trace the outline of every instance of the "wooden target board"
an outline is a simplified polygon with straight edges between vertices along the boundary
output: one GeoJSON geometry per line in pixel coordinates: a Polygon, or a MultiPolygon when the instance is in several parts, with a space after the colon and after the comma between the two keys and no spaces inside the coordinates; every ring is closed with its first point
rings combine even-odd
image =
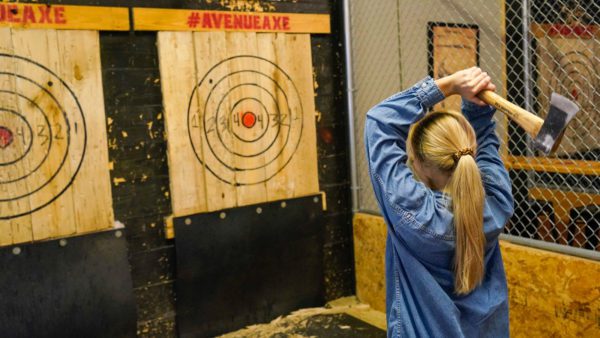
{"type": "Polygon", "coordinates": [[[307,195],[318,192],[314,99],[310,38],[308,34],[205,32],[159,32],[158,37],[160,65],[165,110],[173,212],[176,216],[307,195]]]}
{"type": "MultiPolygon", "coordinates": [[[[584,34],[580,35],[568,34],[563,34],[558,30],[552,28],[546,29],[536,25],[534,31],[538,37],[538,61],[537,66],[539,74],[538,83],[540,90],[538,98],[540,105],[540,115],[545,115],[549,108],[549,99],[552,92],[556,92],[575,101],[581,110],[567,128],[563,141],[556,153],[567,154],[577,152],[583,152],[597,148],[597,141],[600,137],[600,113],[596,110],[600,103],[600,98],[597,90],[600,86],[600,63],[597,56],[600,51],[600,42],[591,35],[584,34]]],[[[567,32],[573,32],[570,28],[567,32]]]]}
{"type": "Polygon", "coordinates": [[[92,31],[26,30],[2,28],[0,32],[0,245],[5,245],[93,231],[112,227],[113,219],[100,65],[98,32],[92,31]]]}

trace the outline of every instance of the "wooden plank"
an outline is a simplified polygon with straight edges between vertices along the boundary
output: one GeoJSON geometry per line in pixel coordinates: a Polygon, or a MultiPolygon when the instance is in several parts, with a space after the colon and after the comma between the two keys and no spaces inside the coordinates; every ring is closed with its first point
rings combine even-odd
{"type": "Polygon", "coordinates": [[[190,92],[197,82],[195,64],[193,37],[191,33],[169,32],[160,32],[157,39],[161,74],[161,83],[163,95],[163,103],[165,111],[165,128],[167,135],[182,135],[182,137],[169,137],[167,142],[169,157],[170,187],[173,210],[174,215],[182,215],[207,209],[207,200],[204,165],[197,161],[188,137],[188,106],[190,92]]]}
{"type": "Polygon", "coordinates": [[[543,200],[552,202],[555,213],[558,219],[562,221],[565,224],[569,224],[570,211],[571,209],[589,205],[600,205],[600,194],[594,194],[562,190],[558,189],[536,188],[530,188],[529,191],[531,198],[538,200],[543,200]]]}
{"type": "Polygon", "coordinates": [[[167,129],[173,213],[178,216],[306,195],[318,192],[314,97],[309,35],[237,32],[159,32],[159,47],[167,129]],[[180,52],[188,46],[194,50],[195,57],[190,56],[192,52],[180,52]],[[186,55],[185,59],[174,60],[182,55],[186,55]]]}
{"type": "MultiPolygon", "coordinates": [[[[0,79],[0,95],[1,109],[0,124],[3,128],[2,153],[1,161],[3,165],[0,174],[0,199],[4,203],[0,203],[0,215],[9,215],[17,213],[21,210],[30,208],[30,201],[26,199],[14,199],[13,187],[10,183],[27,174],[25,166],[18,166],[11,164],[22,158],[22,154],[26,153],[32,141],[31,132],[27,133],[30,126],[20,113],[21,99],[18,95],[17,78],[11,75],[18,73],[18,64],[11,56],[15,54],[12,32],[9,28],[0,29],[0,52],[4,54],[2,72],[0,79]]],[[[17,219],[8,219],[0,220],[0,245],[6,245],[14,243],[32,241],[31,218],[29,214],[17,219]]],[[[29,188],[25,184],[19,187],[25,191],[29,188]]],[[[21,161],[28,161],[26,158],[21,161]]]]}
{"type": "MultiPolygon", "coordinates": [[[[205,209],[200,210],[196,208],[196,212],[213,211],[238,206],[234,172],[226,168],[234,163],[231,151],[219,146],[220,141],[216,134],[228,131],[228,119],[217,115],[218,104],[231,86],[231,80],[227,77],[231,71],[228,63],[221,64],[217,67],[213,68],[227,57],[232,51],[228,50],[227,39],[227,32],[198,32],[196,33],[186,33],[193,35],[195,55],[194,63],[197,88],[195,95],[191,97],[192,111],[198,112],[196,124],[190,117],[190,134],[198,147],[196,147],[196,159],[201,159],[204,166],[205,185],[201,187],[206,193],[207,204],[205,209]]],[[[187,90],[188,96],[192,90],[187,90]]]]}
{"type": "Polygon", "coordinates": [[[510,326],[510,336],[517,337],[596,337],[600,336],[600,327],[598,320],[600,305],[600,291],[597,284],[600,279],[600,262],[593,261],[526,247],[505,242],[501,242],[502,254],[509,288],[510,326]]]}
{"type": "Polygon", "coordinates": [[[562,159],[556,158],[537,157],[515,156],[509,156],[504,159],[506,168],[510,170],[531,170],[541,172],[567,174],[586,175],[595,176],[600,175],[600,162],[595,161],[577,160],[562,159]]]}
{"type": "MultiPolygon", "coordinates": [[[[33,98],[33,102],[20,104],[19,109],[35,127],[38,145],[45,144],[49,147],[34,146],[26,158],[28,163],[24,167],[27,171],[31,170],[31,175],[21,181],[31,194],[27,197],[33,207],[40,206],[60,195],[65,183],[69,181],[73,171],[68,160],[69,142],[68,136],[65,132],[67,124],[64,113],[68,109],[63,107],[66,97],[64,93],[65,89],[55,76],[41,67],[36,67],[31,64],[19,62],[18,73],[25,77],[18,80],[18,92],[29,98],[33,98]],[[37,170],[33,170],[37,159],[45,159],[37,170]],[[38,105],[34,112],[30,110],[32,104],[38,105]]],[[[71,216],[74,212],[72,190],[67,190],[56,201],[31,214],[31,223],[33,234],[33,241],[76,233],[76,226],[74,220],[71,216]],[[60,220],[61,215],[69,215],[64,219],[60,220]]],[[[60,70],[60,60],[56,30],[27,30],[13,29],[13,40],[15,48],[15,54],[36,62],[56,72],[60,70]]]]}
{"type": "MultiPolygon", "coordinates": [[[[0,226],[11,224],[13,243],[52,238],[109,228],[113,226],[113,219],[101,77],[98,33],[94,31],[69,31],[21,29],[10,29],[14,54],[4,55],[0,68],[13,63],[13,70],[3,76],[14,81],[13,96],[17,97],[15,110],[30,129],[18,140],[28,145],[20,158],[9,165],[0,167],[0,176],[14,176],[11,181],[0,182],[0,191],[11,198],[0,200],[1,221],[0,226]]],[[[13,119],[1,122],[20,135],[13,119]]],[[[3,150],[0,157],[0,162],[11,155],[3,150]]],[[[6,90],[6,80],[0,79],[1,90],[6,90]]],[[[9,99],[0,101],[3,107],[11,103],[9,99]]]]}
{"type": "Polygon", "coordinates": [[[95,30],[109,30],[124,31],[130,29],[128,9],[123,7],[115,7],[73,6],[40,4],[0,3],[0,26],[17,28],[72,29],[95,30]]]}
{"type": "MultiPolygon", "coordinates": [[[[58,51],[60,56],[60,76],[77,95],[78,103],[85,114],[85,123],[88,127],[86,150],[83,143],[73,142],[69,151],[73,154],[85,153],[85,157],[70,190],[73,194],[74,218],[77,233],[83,233],[110,228],[114,222],[110,181],[105,112],[101,73],[99,35],[98,31],[57,31],[58,39],[58,51]]],[[[75,101],[66,101],[65,109],[78,110],[75,101]]],[[[71,157],[71,170],[76,170],[78,164],[75,158],[71,157]]],[[[73,132],[76,138],[81,132],[78,128],[73,132]]],[[[71,121],[73,129],[76,129],[74,125],[78,121],[71,121]]]]}
{"type": "MultiPolygon", "coordinates": [[[[0,53],[4,53],[10,55],[14,53],[13,49],[10,29],[6,28],[0,28],[0,53]]],[[[12,224],[8,221],[0,222],[0,246],[12,244],[12,224]]],[[[2,142],[2,148],[6,148],[9,141],[7,140],[13,138],[12,133],[8,134],[5,125],[8,115],[4,116],[4,112],[0,112],[0,126],[5,127],[0,130],[2,134],[0,138],[0,142],[2,142]]],[[[16,109],[16,96],[2,92],[0,98],[1,102],[5,105],[4,109],[8,108],[11,106],[16,109]]],[[[5,88],[5,90],[10,90],[15,88],[12,79],[3,75],[0,79],[0,88],[5,88]]],[[[8,192],[6,187],[0,184],[0,196],[7,196],[8,192]]],[[[14,63],[8,63],[5,71],[10,72],[14,72],[14,63]]],[[[0,202],[0,216],[10,211],[4,209],[5,205],[0,202]]],[[[22,148],[18,148],[17,151],[21,151],[22,148]]],[[[0,176],[0,180],[4,177],[0,176]]]]}
{"type": "MultiPolygon", "coordinates": [[[[305,196],[318,191],[317,158],[314,94],[312,75],[312,64],[307,60],[312,60],[309,34],[292,35],[278,34],[275,40],[274,47],[275,60],[278,65],[289,77],[291,81],[279,81],[289,101],[293,102],[295,92],[300,102],[290,104],[289,117],[281,117],[281,125],[290,124],[288,131],[291,137],[284,139],[283,135],[278,138],[279,147],[283,150],[281,155],[276,159],[277,165],[267,167],[266,177],[273,177],[266,183],[270,201],[292,197],[305,196]],[[297,123],[302,123],[302,128],[298,142],[294,139],[297,123]]],[[[286,98],[279,96],[280,104],[284,106],[286,98]]]]}
{"type": "Polygon", "coordinates": [[[374,309],[380,311],[385,312],[385,268],[384,264],[385,250],[385,246],[387,235],[387,227],[382,217],[360,213],[356,213],[353,218],[353,226],[355,266],[356,288],[357,297],[361,302],[369,304],[374,309]]]}
{"type": "MultiPolygon", "coordinates": [[[[236,187],[236,199],[237,205],[248,205],[268,201],[266,183],[265,156],[251,156],[259,153],[268,146],[268,141],[263,137],[254,142],[239,142],[235,139],[252,140],[259,136],[263,128],[267,128],[267,122],[263,116],[268,117],[269,108],[265,109],[261,106],[267,101],[267,93],[260,88],[268,88],[272,83],[267,78],[248,71],[248,69],[257,69],[261,74],[267,70],[261,69],[262,62],[254,58],[239,58],[231,61],[229,72],[235,74],[229,78],[229,87],[237,89],[227,94],[226,111],[230,111],[229,133],[225,133],[223,142],[228,143],[235,154],[240,154],[240,156],[232,155],[233,166],[241,168],[257,167],[257,170],[234,171],[234,181],[242,183],[249,181],[259,182],[251,185],[245,184],[236,187]]],[[[228,54],[234,55],[239,54],[260,55],[261,47],[266,47],[264,43],[258,46],[257,34],[253,32],[236,32],[226,34],[228,54]]]]}
{"type": "Polygon", "coordinates": [[[193,31],[243,31],[266,32],[307,33],[330,33],[330,15],[322,14],[267,13],[247,12],[217,11],[179,10],[173,9],[134,8],[134,30],[193,31]]]}

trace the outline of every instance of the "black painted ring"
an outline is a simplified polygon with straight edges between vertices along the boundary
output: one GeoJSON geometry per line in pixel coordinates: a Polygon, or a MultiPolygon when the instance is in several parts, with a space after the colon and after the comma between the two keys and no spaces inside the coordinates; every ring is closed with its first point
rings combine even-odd
{"type": "MultiPolygon", "coordinates": [[[[249,100],[256,101],[262,108],[264,112],[265,110],[267,117],[267,125],[264,129],[261,134],[259,134],[256,138],[252,139],[245,139],[240,136],[236,133],[232,133],[236,138],[242,142],[249,143],[253,143],[257,141],[263,137],[266,133],[267,132],[270,121],[268,110],[264,104],[257,99],[256,98],[248,97],[244,97],[234,103],[229,113],[229,117],[230,116],[234,113],[236,107],[244,101],[249,100]]],[[[218,129],[217,132],[219,132],[218,129]]]]}
{"type": "MultiPolygon", "coordinates": [[[[81,117],[83,137],[83,142],[81,156],[78,160],[76,168],[71,172],[69,181],[56,193],[49,199],[40,203],[39,205],[32,206],[29,210],[22,212],[19,211],[13,214],[7,215],[0,215],[0,219],[9,219],[16,218],[33,213],[49,205],[62,195],[72,184],[80,170],[84,159],[87,146],[87,126],[81,105],[77,97],[73,91],[64,80],[51,70],[45,66],[35,61],[21,56],[8,54],[4,53],[0,53],[0,58],[9,58],[8,62],[16,60],[22,61],[34,66],[40,68],[51,75],[67,90],[77,107],[77,112],[81,117]]],[[[69,143],[70,141],[71,131],[68,116],[64,115],[67,128],[66,133],[69,143]]],[[[53,174],[48,182],[52,181],[60,171],[60,169],[53,174]]],[[[27,196],[38,191],[44,187],[42,186],[34,191],[29,192],[27,196]]],[[[17,74],[12,75],[22,79],[27,80],[25,77],[17,74]]],[[[47,93],[58,103],[52,94],[46,90],[47,93]]],[[[32,83],[45,90],[42,86],[32,81],[32,83]]],[[[68,145],[67,147],[65,159],[69,151],[68,145]]],[[[64,113],[62,106],[59,103],[58,105],[64,113]]],[[[0,202],[6,202],[6,200],[0,200],[0,202]]],[[[12,74],[4,72],[6,74],[12,74]]],[[[18,197],[23,198],[24,196],[18,197]]],[[[15,198],[10,199],[14,200],[15,198]]]]}
{"type": "MultiPolygon", "coordinates": [[[[268,151],[273,145],[276,141],[278,137],[281,130],[280,126],[277,126],[277,132],[274,136],[272,141],[261,151],[255,154],[247,155],[241,154],[229,148],[223,141],[220,136],[220,133],[217,134],[221,143],[227,151],[235,155],[246,158],[259,156],[268,151]]],[[[277,113],[279,116],[280,112],[279,105],[274,96],[265,88],[257,84],[253,83],[243,83],[235,86],[229,89],[229,91],[224,94],[216,108],[217,113],[216,118],[218,118],[220,107],[230,92],[239,87],[246,85],[255,86],[265,91],[274,101],[276,105],[277,109],[277,113]]],[[[282,148],[286,145],[289,138],[289,130],[288,134],[282,148]]],[[[245,170],[253,170],[259,168],[251,168],[249,169],[242,169],[245,170]]],[[[209,141],[208,146],[212,148],[209,141]]],[[[227,166],[225,163],[221,162],[223,165],[227,166]]],[[[276,159],[281,152],[275,157],[276,159]]],[[[207,97],[207,105],[209,97],[207,97]]],[[[206,104],[205,106],[205,113],[206,111],[206,104]]],[[[207,136],[207,142],[209,140],[207,136]]],[[[258,101],[262,104],[259,99],[258,101]]],[[[217,127],[217,132],[219,131],[217,127]]],[[[285,96],[285,93],[282,94],[285,96]]],[[[287,98],[286,101],[287,104],[287,98]]]]}
{"type": "MultiPolygon", "coordinates": [[[[199,82],[193,89],[188,104],[188,136],[195,155],[197,159],[201,164],[205,164],[201,156],[201,152],[198,151],[191,133],[191,114],[192,104],[197,90],[204,82],[215,68],[228,61],[238,58],[251,58],[266,62],[282,73],[284,78],[287,78],[293,90],[298,102],[299,114],[299,118],[292,117],[292,107],[289,106],[287,95],[282,88],[282,92],[285,96],[290,115],[290,126],[287,137],[288,139],[291,128],[291,124],[293,120],[300,120],[300,128],[297,141],[292,150],[291,155],[282,165],[269,176],[264,179],[253,182],[233,182],[219,175],[208,165],[204,166],[216,177],[226,183],[237,185],[251,185],[266,182],[277,174],[290,162],[300,143],[302,137],[303,123],[303,111],[301,99],[295,84],[287,73],[273,62],[264,58],[251,55],[241,55],[231,57],[221,61],[210,68],[199,82]]],[[[215,155],[213,149],[209,146],[214,158],[226,168],[232,171],[247,171],[252,169],[235,168],[223,163],[219,157],[215,155]]],[[[263,166],[265,166],[271,163],[277,159],[286,147],[282,147],[279,153],[270,161],[263,166]]],[[[244,70],[247,72],[252,72],[268,76],[253,70],[244,70]]],[[[208,103],[210,97],[206,97],[205,108],[208,103]]],[[[273,80],[279,88],[277,81],[273,80]]],[[[203,123],[205,129],[207,123],[203,123]]],[[[211,78],[209,84],[213,83],[211,78]]],[[[203,118],[206,118],[206,114],[204,114],[203,118]]],[[[262,166],[256,169],[264,167],[262,166]]]]}

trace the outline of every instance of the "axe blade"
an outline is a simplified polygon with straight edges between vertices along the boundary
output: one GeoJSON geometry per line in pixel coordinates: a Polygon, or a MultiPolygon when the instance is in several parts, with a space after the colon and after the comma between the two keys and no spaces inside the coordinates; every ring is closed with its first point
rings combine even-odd
{"type": "Polygon", "coordinates": [[[560,135],[564,131],[568,124],[579,110],[579,107],[572,101],[563,96],[556,93],[551,93],[550,108],[543,124],[533,142],[536,149],[540,150],[546,154],[549,154],[559,140],[560,135]]]}

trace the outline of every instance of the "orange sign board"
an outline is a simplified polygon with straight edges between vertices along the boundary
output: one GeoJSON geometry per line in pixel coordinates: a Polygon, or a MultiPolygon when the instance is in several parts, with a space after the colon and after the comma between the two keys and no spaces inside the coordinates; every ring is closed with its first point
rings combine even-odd
{"type": "Polygon", "coordinates": [[[155,9],[149,8],[134,8],[134,30],[189,31],[242,31],[298,33],[330,33],[330,15],[322,14],[265,13],[247,12],[213,11],[191,10],[155,9]]]}
{"type": "Polygon", "coordinates": [[[0,3],[0,27],[25,28],[54,29],[108,30],[129,30],[129,12],[127,8],[107,7],[77,6],[34,4],[10,3],[0,3]]]}

